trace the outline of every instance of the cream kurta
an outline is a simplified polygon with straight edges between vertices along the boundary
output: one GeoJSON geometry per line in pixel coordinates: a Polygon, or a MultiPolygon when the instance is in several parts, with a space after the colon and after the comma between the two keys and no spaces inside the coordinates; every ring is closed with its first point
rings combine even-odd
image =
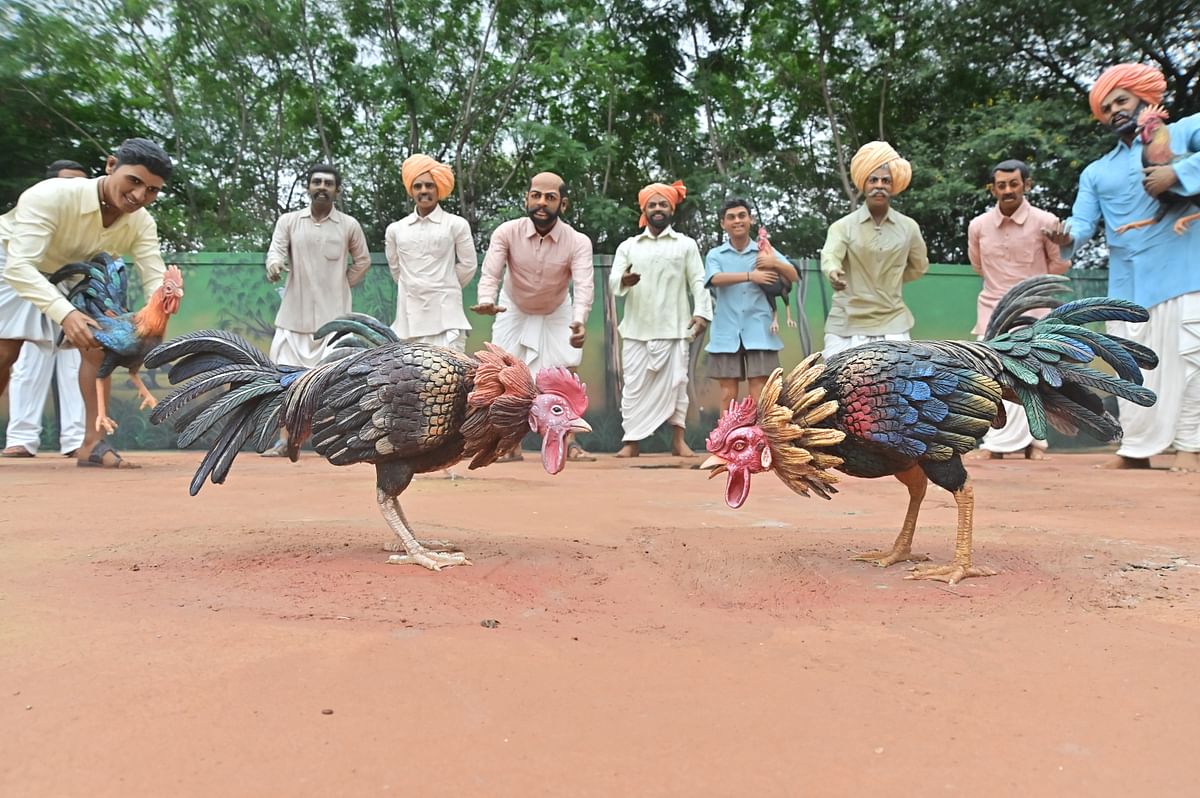
{"type": "Polygon", "coordinates": [[[453,330],[470,330],[471,326],[464,312],[462,290],[474,277],[477,261],[469,224],[463,218],[444,211],[439,205],[424,218],[415,212],[388,226],[385,236],[385,251],[391,273],[397,284],[396,316],[392,328],[402,340],[437,335],[453,330]]]}
{"type": "Polygon", "coordinates": [[[0,218],[0,244],[6,248],[7,258],[2,277],[19,297],[28,301],[57,324],[76,308],[44,277],[69,263],[89,260],[101,252],[132,257],[139,271],[144,292],[147,298],[161,285],[165,269],[154,220],[144,208],[130,214],[123,214],[108,228],[103,227],[97,185],[100,179],[52,178],[38,183],[23,193],[14,209],[0,218]]]}
{"type": "Polygon", "coordinates": [[[913,316],[903,301],[902,285],[923,275],[929,267],[927,248],[915,221],[893,209],[889,209],[880,226],[876,227],[868,209],[864,206],[836,221],[830,226],[821,255],[821,271],[826,277],[839,268],[844,272],[847,288],[834,292],[831,310],[825,326],[825,331],[842,337],[907,333],[913,325],[913,316]]]}
{"type": "Polygon", "coordinates": [[[354,218],[333,209],[328,217],[319,222],[314,221],[310,209],[283,214],[277,222],[266,260],[268,268],[274,263],[286,264],[289,268],[282,301],[274,325],[282,329],[311,334],[324,324],[351,311],[351,287],[358,285],[365,277],[370,265],[370,256],[361,226],[354,218]],[[352,266],[346,267],[347,253],[353,257],[352,266]]]}
{"type": "Polygon", "coordinates": [[[625,240],[617,248],[609,278],[611,293],[625,298],[624,315],[618,329],[622,338],[643,341],[687,338],[692,315],[711,321],[713,315],[711,297],[704,284],[704,267],[696,242],[668,226],[657,238],[649,234],[648,228],[638,235],[625,240]],[[630,269],[642,278],[635,286],[621,287],[621,277],[630,269]],[[688,298],[689,293],[696,308],[693,313],[688,298]]]}

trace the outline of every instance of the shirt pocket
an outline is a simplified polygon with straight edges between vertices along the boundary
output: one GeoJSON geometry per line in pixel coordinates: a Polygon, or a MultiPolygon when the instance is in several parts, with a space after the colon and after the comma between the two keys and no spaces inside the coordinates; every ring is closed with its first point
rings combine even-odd
{"type": "Polygon", "coordinates": [[[330,263],[344,262],[347,249],[346,245],[343,241],[336,239],[326,239],[321,246],[321,252],[324,259],[330,263]]]}

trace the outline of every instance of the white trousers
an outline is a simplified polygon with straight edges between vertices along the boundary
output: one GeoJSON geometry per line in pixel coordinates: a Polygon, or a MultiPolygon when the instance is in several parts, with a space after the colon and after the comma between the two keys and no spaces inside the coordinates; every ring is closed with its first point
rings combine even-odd
{"type": "Polygon", "coordinates": [[[269,354],[271,360],[280,365],[312,368],[318,365],[330,349],[328,343],[330,336],[317,340],[311,334],[276,328],[269,354]]]}
{"type": "Polygon", "coordinates": [[[846,349],[866,343],[876,341],[911,341],[910,333],[906,333],[879,335],[863,335],[841,336],[831,333],[825,333],[824,340],[823,356],[827,359],[833,355],[846,349]]]}
{"type": "Polygon", "coordinates": [[[649,437],[664,423],[669,421],[673,426],[684,427],[689,404],[687,392],[688,342],[684,339],[670,339],[645,341],[622,339],[623,383],[621,405],[623,425],[622,441],[635,442],[649,437]]]}
{"type": "Polygon", "coordinates": [[[580,364],[583,350],[572,347],[569,342],[572,316],[572,303],[569,295],[560,306],[548,315],[524,314],[508,296],[506,290],[501,290],[498,302],[508,310],[495,316],[492,329],[492,342],[510,354],[526,363],[535,376],[541,368],[563,367],[574,368],[580,364]]]}
{"type": "Polygon", "coordinates": [[[437,334],[422,336],[413,336],[402,340],[409,343],[420,343],[452,349],[464,354],[469,331],[460,329],[450,329],[437,334]]]}
{"type": "Polygon", "coordinates": [[[1200,291],[1177,297],[1149,308],[1149,320],[1142,324],[1108,322],[1108,333],[1128,338],[1151,348],[1159,355],[1159,367],[1145,372],[1145,385],[1157,394],[1157,404],[1147,408],[1118,399],[1120,421],[1124,434],[1118,455],[1131,458],[1147,458],[1172,447],[1179,451],[1200,452],[1200,291]]]}
{"type": "Polygon", "coordinates": [[[83,443],[85,407],[79,385],[80,353],[76,348],[58,349],[53,343],[27,341],[22,346],[20,355],[12,370],[8,391],[9,405],[9,420],[6,433],[6,446],[21,445],[32,454],[36,454],[40,445],[43,413],[52,377],[57,376],[59,403],[59,442],[61,453],[66,454],[76,449],[83,443]]]}

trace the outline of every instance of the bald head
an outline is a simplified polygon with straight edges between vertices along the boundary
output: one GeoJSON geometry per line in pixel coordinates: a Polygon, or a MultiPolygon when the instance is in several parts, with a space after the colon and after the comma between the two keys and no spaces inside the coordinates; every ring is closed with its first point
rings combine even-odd
{"type": "Polygon", "coordinates": [[[532,178],[526,200],[527,213],[537,229],[544,234],[552,228],[567,205],[567,188],[561,176],[551,172],[542,172],[532,178]]]}

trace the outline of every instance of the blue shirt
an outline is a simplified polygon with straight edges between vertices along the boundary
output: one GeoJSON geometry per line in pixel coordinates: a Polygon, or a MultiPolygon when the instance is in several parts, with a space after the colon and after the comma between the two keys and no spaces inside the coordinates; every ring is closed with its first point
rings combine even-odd
{"type": "MultiPolygon", "coordinates": [[[[757,241],[751,239],[747,248],[741,251],[735,250],[728,241],[708,252],[705,264],[705,285],[716,292],[715,308],[706,351],[710,353],[736,353],[744,346],[745,350],[776,351],[783,349],[783,343],[779,336],[771,334],[769,329],[772,322],[772,307],[761,287],[750,281],[736,283],[728,286],[711,286],[711,280],[717,273],[747,273],[753,270],[758,252],[757,241]]],[[[790,263],[782,254],[776,251],[778,258],[790,263]]]]}
{"type": "MultiPolygon", "coordinates": [[[[1109,254],[1108,295],[1150,307],[1184,294],[1200,291],[1200,220],[1193,221],[1183,236],[1173,231],[1174,221],[1182,215],[1197,212],[1196,207],[1180,204],[1159,223],[1119,234],[1114,230],[1125,223],[1153,218],[1159,209],[1159,202],[1143,189],[1142,143],[1136,136],[1131,146],[1119,141],[1116,147],[1083,170],[1070,221],[1070,231],[1074,239],[1073,246],[1063,248],[1063,257],[1070,257],[1078,247],[1091,238],[1103,217],[1109,254]]],[[[1168,125],[1173,150],[1178,155],[1192,153],[1173,165],[1180,182],[1170,191],[1182,195],[1200,194],[1200,113],[1168,125]]]]}

